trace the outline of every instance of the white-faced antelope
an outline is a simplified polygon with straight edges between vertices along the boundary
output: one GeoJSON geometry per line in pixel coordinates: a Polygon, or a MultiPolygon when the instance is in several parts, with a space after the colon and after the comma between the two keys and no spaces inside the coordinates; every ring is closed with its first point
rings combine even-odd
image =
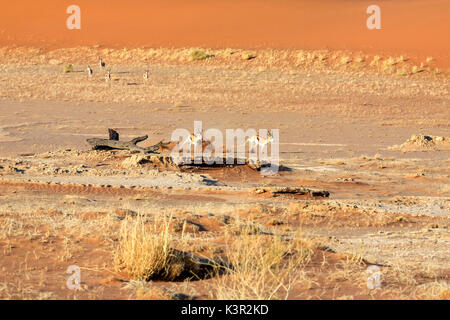
{"type": "Polygon", "coordinates": [[[93,74],[93,69],[89,66],[91,65],[88,65],[86,70],[89,78],[92,78],[93,74]]]}
{"type": "Polygon", "coordinates": [[[267,138],[263,138],[258,135],[252,136],[254,137],[247,138],[246,142],[250,143],[249,144],[249,151],[252,152],[256,149],[253,148],[260,147],[261,149],[267,146],[267,144],[268,144],[274,141],[273,136],[271,131],[268,131],[267,136],[267,138]]]}

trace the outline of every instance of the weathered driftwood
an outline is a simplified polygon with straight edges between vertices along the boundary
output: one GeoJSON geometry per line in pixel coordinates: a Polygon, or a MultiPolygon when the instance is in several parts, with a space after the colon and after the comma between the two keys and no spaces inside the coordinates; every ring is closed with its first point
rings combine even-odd
{"type": "Polygon", "coordinates": [[[279,186],[281,187],[258,187],[252,190],[257,194],[260,194],[268,192],[273,195],[286,194],[305,195],[309,195],[313,197],[321,197],[328,198],[330,194],[329,192],[325,190],[311,189],[303,187],[302,187],[301,187],[279,186]]]}
{"type": "Polygon", "coordinates": [[[91,145],[94,150],[110,150],[114,149],[123,150],[130,150],[131,152],[150,153],[158,153],[157,151],[161,146],[168,145],[169,142],[166,143],[162,141],[154,145],[144,148],[136,145],[140,142],[144,141],[148,139],[148,135],[137,137],[129,141],[119,141],[119,133],[112,129],[108,129],[109,135],[109,139],[93,138],[85,140],[91,145]]]}

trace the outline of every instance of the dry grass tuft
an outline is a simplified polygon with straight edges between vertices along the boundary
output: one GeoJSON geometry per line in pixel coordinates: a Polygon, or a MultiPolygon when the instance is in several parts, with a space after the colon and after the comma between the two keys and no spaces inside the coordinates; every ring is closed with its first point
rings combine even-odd
{"type": "Polygon", "coordinates": [[[412,68],[412,71],[410,71],[414,74],[416,74],[424,71],[423,68],[419,67],[416,65],[415,64],[412,68]]]}
{"type": "Polygon", "coordinates": [[[146,226],[145,219],[141,214],[134,218],[128,218],[122,222],[120,230],[119,246],[115,254],[114,262],[115,260],[116,269],[120,270],[125,269],[133,279],[148,279],[163,274],[167,275],[168,267],[170,260],[170,254],[173,241],[169,232],[170,224],[170,220],[166,218],[160,224],[156,223],[151,226],[146,226]]]}
{"type": "Polygon", "coordinates": [[[341,56],[340,63],[340,64],[344,65],[348,64],[352,62],[352,58],[348,56],[343,56],[342,58],[341,56]]]}
{"type": "Polygon", "coordinates": [[[256,58],[256,55],[255,54],[247,53],[243,53],[245,54],[241,54],[243,55],[241,56],[243,60],[251,60],[256,58]]]}
{"type": "Polygon", "coordinates": [[[395,60],[393,57],[389,57],[388,59],[384,61],[384,65],[387,67],[393,66],[397,64],[396,58],[395,60]]]}
{"type": "Polygon", "coordinates": [[[190,60],[193,61],[205,60],[211,58],[215,56],[211,54],[207,54],[204,50],[198,49],[194,49],[196,50],[192,50],[190,54],[190,60]]]}
{"type": "Polygon", "coordinates": [[[216,262],[208,259],[199,257],[187,252],[181,251],[174,248],[176,244],[187,246],[183,237],[179,240],[175,241],[170,232],[173,228],[172,223],[172,216],[168,217],[158,218],[152,225],[148,225],[146,220],[141,214],[135,218],[129,217],[123,221],[120,230],[119,246],[116,251],[114,259],[115,266],[117,271],[126,270],[132,279],[143,280],[159,279],[168,281],[192,279],[201,279],[211,276],[216,267],[216,262]]]}
{"type": "Polygon", "coordinates": [[[72,64],[65,64],[63,68],[63,72],[65,73],[69,73],[73,72],[73,68],[72,64]]]}

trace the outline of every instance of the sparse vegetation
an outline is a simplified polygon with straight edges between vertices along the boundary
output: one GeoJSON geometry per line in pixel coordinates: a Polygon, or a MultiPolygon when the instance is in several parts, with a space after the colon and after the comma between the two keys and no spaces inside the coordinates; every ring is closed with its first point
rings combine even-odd
{"type": "Polygon", "coordinates": [[[169,232],[170,228],[170,219],[165,219],[159,223],[150,226],[145,223],[145,216],[139,215],[135,218],[127,218],[121,225],[119,243],[115,257],[116,268],[120,270],[124,268],[134,279],[148,279],[155,276],[172,277],[171,270],[171,252],[173,244],[173,240],[169,232]]]}
{"type": "Polygon", "coordinates": [[[389,67],[393,66],[397,64],[397,62],[393,57],[389,57],[388,59],[384,61],[384,65],[388,67],[389,67]]]}
{"type": "Polygon", "coordinates": [[[370,64],[372,66],[377,66],[379,62],[381,59],[381,57],[379,56],[374,56],[373,59],[370,64]]]}
{"type": "Polygon", "coordinates": [[[396,69],[392,67],[386,67],[382,70],[385,72],[391,74],[395,73],[395,71],[396,69]]]}
{"type": "Polygon", "coordinates": [[[69,73],[73,72],[73,68],[72,64],[65,64],[63,68],[63,72],[65,73],[69,73]]]}
{"type": "Polygon", "coordinates": [[[253,49],[252,54],[258,57],[249,63],[243,56],[250,49],[130,49],[82,48],[53,50],[28,54],[15,47],[0,51],[0,97],[5,105],[0,136],[3,147],[14,146],[21,155],[4,155],[0,160],[0,299],[212,299],[446,299],[450,295],[447,260],[449,186],[445,183],[450,137],[429,135],[433,131],[445,133],[447,122],[443,102],[447,96],[447,70],[437,69],[437,64],[420,65],[412,55],[410,64],[402,56],[386,59],[356,51],[253,49]],[[161,153],[144,156],[124,150],[90,150],[82,137],[104,131],[106,122],[123,129],[122,141],[128,141],[149,119],[154,122],[147,133],[154,141],[167,140],[171,131],[195,116],[211,112],[225,126],[247,127],[258,123],[280,129],[288,138],[281,138],[282,168],[279,175],[267,177],[246,167],[222,166],[211,168],[173,165],[166,148],[161,153]],[[101,67],[93,64],[94,76],[88,79],[83,68],[99,55],[116,71],[110,87],[104,85],[101,67]],[[79,265],[83,274],[80,290],[66,290],[68,265],[79,265]],[[382,277],[381,289],[367,289],[368,266],[379,266],[382,277]],[[49,151],[50,140],[30,138],[42,129],[67,147],[49,151]],[[64,60],[77,66],[70,76],[62,74],[64,60]],[[144,85],[142,73],[149,65],[153,80],[144,85]],[[49,101],[43,114],[28,106],[39,106],[49,101]],[[315,189],[305,194],[293,185],[315,189]],[[341,130],[343,125],[362,133],[355,137],[354,130],[341,130]],[[331,191],[331,198],[323,197],[325,190],[331,191]],[[407,142],[391,146],[395,140],[407,142]]]}
{"type": "Polygon", "coordinates": [[[291,292],[294,286],[303,280],[307,281],[307,276],[302,268],[311,258],[314,251],[303,240],[283,241],[280,237],[257,235],[250,230],[230,240],[225,254],[232,267],[227,269],[226,274],[214,282],[213,289],[213,296],[222,300],[246,299],[255,300],[286,299],[290,297],[291,292]]]}
{"type": "Polygon", "coordinates": [[[305,50],[300,50],[297,54],[297,61],[300,62],[300,63],[305,61],[307,57],[307,52],[303,51],[305,50]]]}
{"type": "Polygon", "coordinates": [[[243,53],[242,55],[242,59],[245,60],[251,60],[257,57],[256,56],[255,54],[247,53],[243,53]]]}
{"type": "Polygon", "coordinates": [[[416,74],[424,71],[422,67],[417,67],[419,66],[415,65],[412,67],[412,71],[410,71],[414,74],[416,74]]]}
{"type": "Polygon", "coordinates": [[[352,61],[351,57],[347,56],[343,56],[340,61],[342,65],[344,65],[348,64],[352,61]]]}
{"type": "Polygon", "coordinates": [[[236,51],[230,48],[226,48],[224,51],[224,53],[223,53],[225,57],[229,57],[235,54],[236,52],[236,51]]]}
{"type": "Polygon", "coordinates": [[[408,73],[403,67],[402,69],[398,69],[397,72],[398,75],[403,76],[407,76],[408,74],[408,73]]]}

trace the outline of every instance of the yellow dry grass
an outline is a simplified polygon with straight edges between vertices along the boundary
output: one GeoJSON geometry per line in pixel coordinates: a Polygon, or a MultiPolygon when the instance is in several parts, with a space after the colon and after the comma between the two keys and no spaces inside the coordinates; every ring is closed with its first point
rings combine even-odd
{"type": "Polygon", "coordinates": [[[115,265],[118,270],[125,269],[133,279],[147,279],[160,274],[166,272],[170,258],[171,248],[173,241],[169,233],[170,224],[170,220],[166,218],[162,219],[161,224],[154,224],[151,226],[146,225],[145,218],[141,214],[134,218],[128,218],[124,220],[121,226],[120,231],[119,245],[115,254],[115,265]]]}
{"type": "Polygon", "coordinates": [[[303,240],[286,241],[277,236],[271,236],[256,234],[250,232],[243,232],[238,236],[231,239],[227,246],[226,255],[230,265],[226,271],[226,275],[219,278],[213,285],[212,291],[215,298],[222,300],[235,299],[261,300],[280,299],[288,299],[294,286],[307,278],[306,274],[302,268],[311,258],[313,251],[312,246],[303,240]]]}

